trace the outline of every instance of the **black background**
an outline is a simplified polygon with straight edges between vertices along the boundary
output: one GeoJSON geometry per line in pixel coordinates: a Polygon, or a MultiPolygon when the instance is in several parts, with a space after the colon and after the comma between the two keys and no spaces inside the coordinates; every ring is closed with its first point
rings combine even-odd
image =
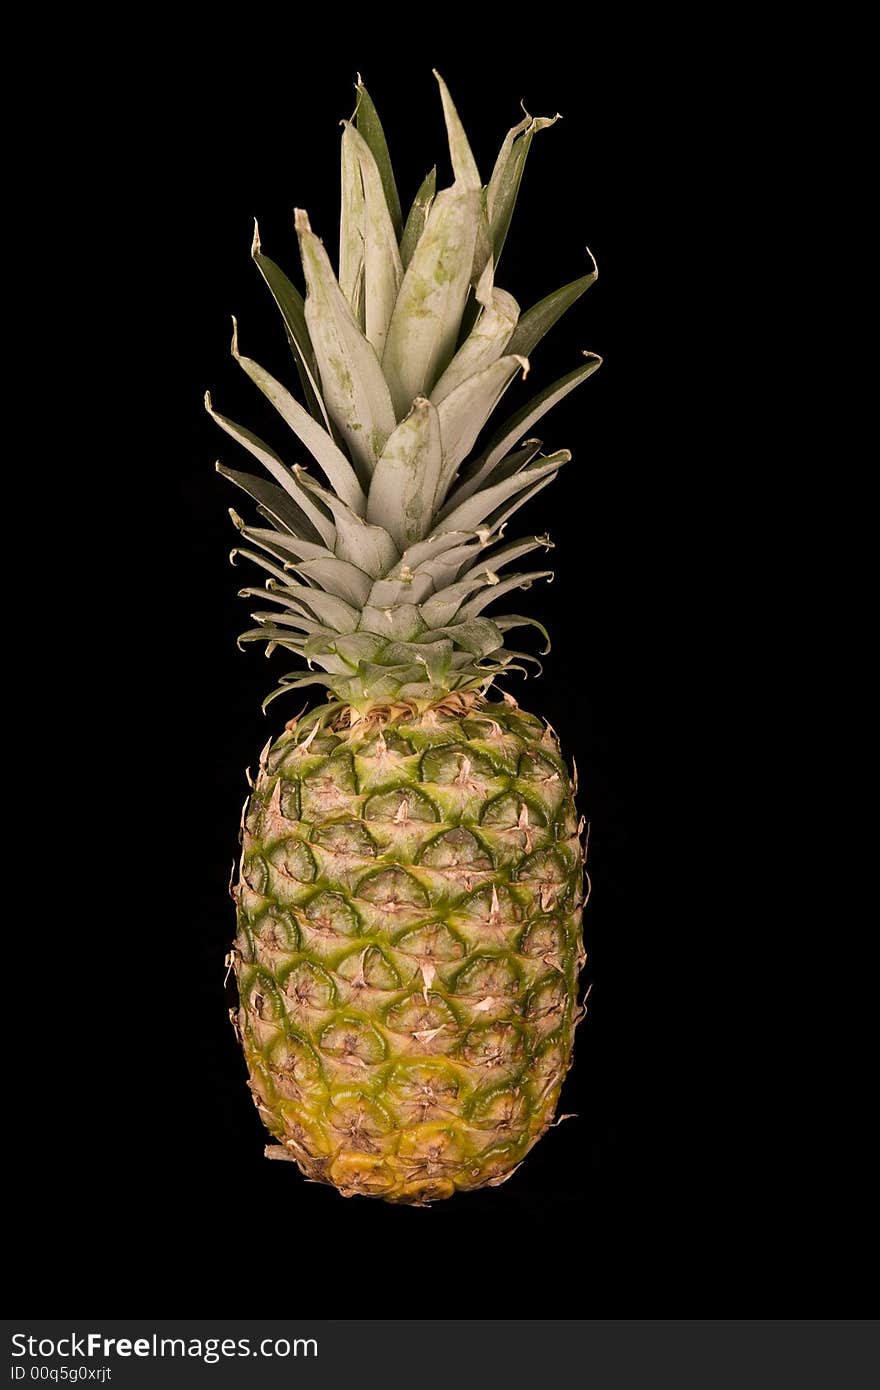
{"type": "Polygon", "coordinates": [[[712,233],[698,95],[623,46],[568,51],[564,35],[519,34],[519,51],[424,36],[419,11],[406,20],[411,50],[394,58],[378,39],[337,48],[330,10],[322,26],[261,30],[262,49],[179,54],[171,34],[78,93],[46,152],[45,176],[56,213],[49,239],[66,272],[64,362],[76,390],[77,467],[58,480],[77,536],[75,597],[67,611],[71,719],[49,692],[52,765],[33,903],[43,961],[25,966],[26,981],[49,974],[49,1004],[35,1008],[36,986],[16,991],[24,1053],[16,1278],[23,1299],[43,1313],[86,1300],[106,1312],[436,1317],[764,1314],[802,1308],[829,1276],[816,1274],[817,1231],[799,1158],[787,1162],[777,1138],[790,1119],[783,1064],[756,1041],[760,967],[743,967],[737,944],[761,930],[761,901],[745,909],[724,809],[731,672],[711,649],[720,614],[708,554],[726,541],[724,475],[709,466],[704,344],[695,328],[711,290],[704,241],[712,233]],[[591,822],[587,978],[594,986],[561,1109],[578,1114],[550,1133],[506,1186],[417,1211],[343,1198],[262,1157],[264,1139],[228,1020],[222,961],[234,929],[226,889],[248,765],[295,706],[259,707],[284,663],[234,646],[248,610],[235,591],[255,576],[226,564],[235,535],[225,509],[248,505],[212,468],[246,462],[201,409],[206,386],[218,409],[284,445],[272,413],[228,356],[230,313],[238,314],[243,350],[292,382],[282,328],[248,253],[256,214],[265,251],[297,277],[291,207],[302,206],[332,250],[338,213],[338,119],[352,114],[354,73],[360,68],[384,122],[405,207],[432,162],[450,179],[433,65],[447,77],[485,179],[522,96],[533,113],[565,116],[535,139],[498,279],[525,306],[585,271],[588,243],[601,277],[536,351],[528,384],[511,388],[510,406],[575,365],[582,347],[602,353],[605,365],[541,424],[547,448],[571,447],[574,460],[531,506],[522,527],[552,532],[556,580],[522,598],[554,638],[541,681],[505,683],[522,703],[551,721],[580,771],[581,805],[591,822]]]}

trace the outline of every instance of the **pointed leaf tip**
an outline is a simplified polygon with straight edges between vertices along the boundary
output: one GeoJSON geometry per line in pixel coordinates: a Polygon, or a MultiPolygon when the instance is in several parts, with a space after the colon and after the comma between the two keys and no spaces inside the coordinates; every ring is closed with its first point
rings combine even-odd
{"type": "Polygon", "coordinates": [[[312,231],[308,215],[304,209],[294,208],[294,222],[296,233],[311,233],[312,231]]]}
{"type": "Polygon", "coordinates": [[[256,258],[261,252],[261,243],[258,222],[255,216],[254,221],[254,229],[251,247],[251,254],[252,258],[256,258]]]}
{"type": "Polygon", "coordinates": [[[231,344],[231,354],[237,361],[240,355],[238,345],[238,324],[237,317],[233,314],[231,317],[233,326],[231,344]]]}

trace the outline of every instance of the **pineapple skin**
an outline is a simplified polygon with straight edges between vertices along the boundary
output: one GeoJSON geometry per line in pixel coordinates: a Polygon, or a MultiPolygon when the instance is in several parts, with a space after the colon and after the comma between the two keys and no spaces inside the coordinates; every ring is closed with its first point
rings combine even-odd
{"type": "Polygon", "coordinates": [[[505,1181],[552,1122],[583,1008],[577,1004],[577,980],[584,957],[581,928],[584,860],[571,780],[552,729],[514,705],[460,692],[424,710],[377,709],[360,718],[348,710],[323,727],[291,724],[266,751],[242,820],[242,859],[234,896],[239,926],[232,954],[241,1005],[232,1016],[243,1047],[257,1110],[277,1142],[266,1156],[294,1160],[308,1178],[333,1185],[344,1195],[364,1194],[415,1206],[505,1181]]]}

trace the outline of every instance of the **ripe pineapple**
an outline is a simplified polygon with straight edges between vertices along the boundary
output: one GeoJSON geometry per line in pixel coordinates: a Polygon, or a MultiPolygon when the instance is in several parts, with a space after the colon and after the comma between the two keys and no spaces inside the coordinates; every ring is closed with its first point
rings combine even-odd
{"type": "Polygon", "coordinates": [[[327,687],[330,701],[290,721],[264,752],[243,816],[234,964],[241,1003],[235,1018],[259,1111],[278,1144],[265,1151],[340,1189],[418,1205],[507,1179],[553,1119],[578,1020],[583,861],[573,785],[552,730],[509,697],[487,699],[495,677],[533,659],[507,646],[509,632],[536,621],[513,613],[486,617],[488,605],[550,573],[539,569],[500,576],[519,557],[550,546],[546,536],[501,542],[507,521],[570,457],[526,436],[545,413],[600,365],[595,355],[519,409],[473,454],[486,421],[542,336],[595,279],[595,267],[526,312],[494,280],[531,140],[555,119],[526,117],[507,134],[485,189],[449,93],[438,75],[454,176],[452,186],[437,193],[435,170],[423,182],[404,226],[382,125],[360,80],[356,116],[342,134],[342,203],[338,276],[304,212],[294,214],[307,290],[305,301],[254,237],[253,256],[282,314],[306,405],[241,350],[235,325],[231,353],[318,463],[326,484],[205,404],[218,424],[260,461],[273,482],[216,466],[255,501],[265,524],[253,527],[231,513],[244,542],[237,551],[267,571],[265,586],[241,591],[259,605],[243,638],[298,653],[311,670],[286,676],[268,700],[315,683],[327,687]]]}

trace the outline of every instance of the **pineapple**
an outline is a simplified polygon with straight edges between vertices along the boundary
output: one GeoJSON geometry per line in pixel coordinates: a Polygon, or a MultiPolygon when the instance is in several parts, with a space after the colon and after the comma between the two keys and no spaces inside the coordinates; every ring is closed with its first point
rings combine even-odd
{"type": "Polygon", "coordinates": [[[264,750],[242,818],[234,965],[241,1007],[233,1013],[258,1111],[277,1142],[265,1151],[340,1191],[418,1205],[506,1180],[551,1123],[572,1052],[582,948],[583,857],[573,784],[552,729],[509,697],[487,698],[495,679],[533,659],[507,645],[510,632],[537,621],[514,613],[486,616],[489,605],[551,573],[543,567],[508,573],[515,560],[550,546],[547,536],[501,540],[509,517],[557,475],[569,452],[546,453],[530,432],[544,414],[600,365],[595,354],[511,415],[474,454],[488,418],[546,331],[595,279],[596,267],[524,312],[494,278],[531,141],[557,118],[525,118],[508,132],[485,188],[448,90],[437,73],[455,180],[437,193],[435,170],[423,182],[404,224],[380,118],[359,79],[357,112],[342,132],[342,197],[338,273],[302,210],[294,215],[306,287],[305,301],[254,236],[252,255],[282,315],[306,404],[241,351],[235,323],[231,353],[317,463],[324,482],[206,404],[215,422],[260,462],[270,479],[216,466],[256,502],[262,525],[231,515],[242,539],[237,551],[266,571],[265,586],[241,590],[257,607],[246,640],[296,653],[310,669],[285,675],[268,700],[319,684],[328,701],[292,719],[264,750]]]}

